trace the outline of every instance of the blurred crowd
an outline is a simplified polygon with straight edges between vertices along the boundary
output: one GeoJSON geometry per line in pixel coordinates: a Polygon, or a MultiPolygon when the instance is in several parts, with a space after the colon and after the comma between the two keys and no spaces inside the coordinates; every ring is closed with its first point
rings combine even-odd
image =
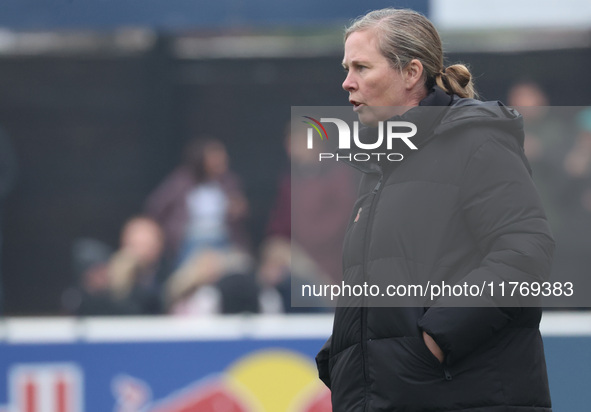
{"type": "MultiPolygon", "coordinates": [[[[63,293],[63,312],[82,316],[159,314],[196,315],[246,313],[287,313],[331,310],[325,301],[312,297],[293,306],[291,298],[292,290],[308,284],[339,283],[341,274],[341,244],[356,194],[355,173],[349,168],[330,162],[318,162],[314,151],[289,142],[294,138],[305,139],[305,126],[288,125],[285,134],[285,148],[291,164],[277,180],[276,197],[266,224],[265,239],[255,248],[249,228],[249,203],[238,175],[234,172],[224,142],[213,137],[204,136],[188,141],[179,164],[145,199],[144,207],[122,225],[117,249],[92,238],[77,239],[72,248],[73,269],[77,283],[63,293]]],[[[526,131],[524,147],[557,242],[553,274],[562,280],[576,280],[580,288],[591,289],[591,281],[585,278],[591,263],[591,210],[591,108],[554,108],[541,86],[527,79],[516,84],[508,92],[507,104],[517,108],[523,115],[526,131]]]]}
{"type": "Polygon", "coordinates": [[[526,133],[524,145],[525,152],[533,172],[533,178],[543,202],[556,242],[556,248],[552,271],[553,280],[572,281],[577,292],[584,293],[591,290],[591,281],[588,276],[591,265],[591,178],[591,107],[553,107],[546,93],[540,85],[530,80],[525,80],[514,85],[510,90],[507,97],[507,104],[515,107],[523,116],[526,133]]]}
{"type": "MultiPolygon", "coordinates": [[[[324,302],[312,297],[298,306],[291,303],[291,291],[304,285],[337,282],[340,275],[340,246],[355,197],[356,186],[350,170],[326,162],[321,165],[315,160],[316,155],[307,150],[291,150],[292,128],[286,127],[285,147],[292,164],[277,181],[277,195],[268,218],[265,239],[255,250],[249,229],[249,204],[239,177],[231,170],[229,157],[224,143],[216,138],[204,136],[189,141],[184,150],[182,161],[148,196],[143,209],[126,221],[121,230],[118,249],[114,250],[96,239],[78,239],[73,246],[72,258],[78,284],[64,292],[63,300],[64,312],[83,316],[161,314],[188,315],[314,312],[330,310],[324,302]]],[[[295,132],[305,139],[305,128],[295,126],[295,132]]]]}

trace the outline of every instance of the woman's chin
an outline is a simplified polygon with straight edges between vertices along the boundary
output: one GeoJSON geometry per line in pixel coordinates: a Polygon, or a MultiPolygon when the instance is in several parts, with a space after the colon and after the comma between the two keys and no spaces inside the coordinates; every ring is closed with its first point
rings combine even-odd
{"type": "Polygon", "coordinates": [[[372,108],[366,106],[364,107],[360,107],[357,111],[358,118],[361,124],[368,127],[377,127],[380,120],[381,120],[376,114],[372,108]]]}
{"type": "Polygon", "coordinates": [[[403,114],[412,107],[401,106],[375,107],[364,106],[360,107],[356,110],[359,120],[363,125],[370,127],[377,127],[380,121],[386,121],[390,119],[395,116],[399,116],[403,114]]]}

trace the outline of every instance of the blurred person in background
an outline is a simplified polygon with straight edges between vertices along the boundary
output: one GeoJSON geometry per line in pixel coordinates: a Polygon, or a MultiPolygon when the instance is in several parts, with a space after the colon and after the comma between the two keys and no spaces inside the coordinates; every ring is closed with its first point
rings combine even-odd
{"type": "Polygon", "coordinates": [[[567,126],[567,122],[554,114],[549,106],[549,100],[547,95],[539,84],[531,80],[523,80],[513,85],[509,90],[507,103],[520,112],[523,118],[525,131],[524,150],[532,169],[533,178],[545,208],[547,216],[554,233],[559,231],[562,216],[559,205],[559,190],[565,179],[563,164],[566,152],[573,142],[574,131],[567,126]]]}
{"type": "Polygon", "coordinates": [[[314,261],[319,269],[317,282],[340,283],[342,276],[342,267],[341,263],[342,243],[347,224],[356,195],[356,182],[354,174],[348,168],[329,162],[318,162],[318,149],[312,150],[292,144],[292,140],[305,141],[308,128],[304,123],[288,124],[286,130],[285,147],[291,162],[291,170],[284,173],[280,180],[277,195],[267,226],[267,237],[282,237],[289,239],[301,249],[300,254],[307,254],[310,259],[314,261]]]}
{"type": "MultiPolygon", "coordinates": [[[[75,266],[79,267],[81,295],[79,305],[73,305],[73,311],[77,314],[83,316],[128,315],[155,315],[163,313],[163,285],[169,274],[169,268],[164,257],[164,243],[162,230],[156,221],[144,216],[135,216],[126,221],[121,232],[119,249],[111,253],[107,247],[95,240],[84,240],[76,243],[74,249],[75,266]]],[[[71,291],[65,295],[69,302],[73,301],[71,291]]]]}
{"type": "Polygon", "coordinates": [[[306,307],[291,307],[291,288],[293,283],[296,288],[304,284],[318,283],[318,266],[311,260],[296,246],[291,245],[288,239],[276,237],[266,239],[261,247],[260,264],[255,268],[255,262],[250,255],[238,249],[228,249],[222,250],[206,249],[194,254],[171,276],[166,288],[166,300],[169,313],[179,315],[204,316],[218,314],[259,313],[270,314],[320,312],[324,304],[315,297],[311,297],[306,307]],[[294,256],[298,261],[298,265],[291,265],[291,261],[294,256]]]}
{"type": "Polygon", "coordinates": [[[212,248],[222,249],[230,247],[248,248],[250,239],[245,225],[248,214],[248,203],[238,178],[229,168],[226,148],[220,140],[209,138],[197,138],[190,141],[185,148],[183,163],[172,172],[155,190],[147,199],[146,213],[162,225],[165,235],[167,249],[178,267],[188,258],[201,250],[212,248]]]}
{"type": "Polygon", "coordinates": [[[305,306],[292,306],[291,296],[292,288],[299,291],[303,285],[324,284],[330,279],[322,279],[322,274],[316,263],[310,259],[306,253],[296,244],[292,243],[284,237],[269,237],[262,243],[260,261],[257,270],[257,280],[260,287],[259,298],[261,312],[267,314],[324,312],[326,303],[314,296],[308,297],[305,306]],[[298,262],[292,265],[293,261],[298,262]]]}
{"type": "Polygon", "coordinates": [[[591,108],[587,107],[581,110],[575,118],[576,130],[575,137],[561,163],[561,174],[565,177],[557,189],[557,199],[560,208],[561,224],[557,231],[556,236],[558,240],[555,263],[553,268],[556,275],[570,277],[580,291],[591,290],[591,279],[589,279],[589,269],[591,265],[591,257],[589,253],[591,246],[591,108]]]}
{"type": "Polygon", "coordinates": [[[2,257],[2,246],[3,242],[2,235],[2,223],[4,216],[4,204],[8,195],[13,188],[15,182],[17,169],[17,159],[13,147],[7,134],[0,128],[0,315],[4,314],[4,296],[2,284],[3,284],[2,257]]]}
{"type": "Polygon", "coordinates": [[[113,249],[99,240],[88,238],[75,239],[72,248],[72,265],[76,285],[66,289],[62,295],[62,307],[66,314],[83,316],[117,314],[121,312],[122,308],[115,308],[109,292],[109,285],[108,264],[113,253],[113,249]]]}
{"type": "Polygon", "coordinates": [[[164,257],[164,238],[162,230],[159,224],[151,218],[143,216],[137,216],[130,219],[124,224],[121,235],[120,246],[110,260],[108,269],[110,293],[116,302],[127,302],[130,314],[159,314],[163,312],[162,291],[163,285],[169,274],[169,268],[164,257]]]}
{"type": "MultiPolygon", "coordinates": [[[[525,131],[524,149],[532,168],[534,179],[544,206],[557,243],[552,270],[554,280],[566,279],[573,281],[579,291],[591,290],[591,284],[588,280],[587,270],[591,264],[588,252],[591,248],[588,233],[591,233],[590,184],[589,157],[591,153],[588,136],[591,129],[588,110],[581,111],[573,123],[559,116],[563,111],[552,111],[546,94],[539,84],[530,80],[517,83],[508,92],[508,103],[516,108],[523,116],[525,131]]],[[[566,298],[563,306],[569,306],[566,298]]]]}
{"type": "Polygon", "coordinates": [[[507,97],[507,105],[519,108],[524,120],[528,126],[524,140],[524,150],[530,162],[536,161],[546,155],[549,148],[560,141],[560,131],[553,128],[546,130],[542,126],[546,124],[549,103],[547,95],[542,89],[540,85],[533,81],[528,80],[518,82],[509,89],[507,97]]]}
{"type": "MultiPolygon", "coordinates": [[[[549,278],[554,242],[523,151],[523,131],[521,115],[498,102],[476,101],[471,74],[464,64],[444,65],[441,40],[433,24],[422,15],[411,10],[382,9],[358,18],[346,31],[343,64],[347,74],[342,85],[362,124],[368,126],[359,138],[375,142],[376,126],[388,119],[411,122],[418,128],[411,140],[417,151],[402,143],[395,149],[405,156],[401,163],[373,160],[352,164],[363,171],[359,197],[343,244],[343,280],[349,284],[426,285],[428,281],[455,285],[507,280],[545,281],[549,278]]],[[[551,412],[551,405],[542,339],[539,330],[541,307],[504,307],[489,292],[461,301],[471,307],[457,307],[458,301],[449,295],[433,300],[411,300],[407,306],[363,296],[338,301],[332,334],[316,358],[320,377],[331,390],[333,410],[341,412],[375,412],[380,411],[551,412]]]]}
{"type": "Polygon", "coordinates": [[[254,277],[254,262],[251,256],[242,250],[233,248],[226,249],[203,249],[191,255],[178,270],[173,273],[166,285],[166,305],[170,314],[177,315],[202,316],[222,314],[258,313],[260,311],[258,297],[259,290],[254,277]]]}

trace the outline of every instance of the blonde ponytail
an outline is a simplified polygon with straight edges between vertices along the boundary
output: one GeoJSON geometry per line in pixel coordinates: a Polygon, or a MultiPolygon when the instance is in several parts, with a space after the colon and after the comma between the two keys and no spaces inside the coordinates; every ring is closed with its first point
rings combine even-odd
{"type": "Polygon", "coordinates": [[[470,71],[464,64],[455,64],[446,68],[435,76],[435,81],[437,85],[449,94],[454,94],[464,98],[474,98],[476,94],[470,71]]]}

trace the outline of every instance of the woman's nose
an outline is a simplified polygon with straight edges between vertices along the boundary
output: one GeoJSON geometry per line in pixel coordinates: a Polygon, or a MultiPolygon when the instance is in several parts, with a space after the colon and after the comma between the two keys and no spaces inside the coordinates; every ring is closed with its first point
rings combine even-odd
{"type": "Polygon", "coordinates": [[[356,89],[356,83],[353,78],[350,72],[349,72],[342,85],[342,87],[345,91],[349,91],[350,92],[356,89]]]}

